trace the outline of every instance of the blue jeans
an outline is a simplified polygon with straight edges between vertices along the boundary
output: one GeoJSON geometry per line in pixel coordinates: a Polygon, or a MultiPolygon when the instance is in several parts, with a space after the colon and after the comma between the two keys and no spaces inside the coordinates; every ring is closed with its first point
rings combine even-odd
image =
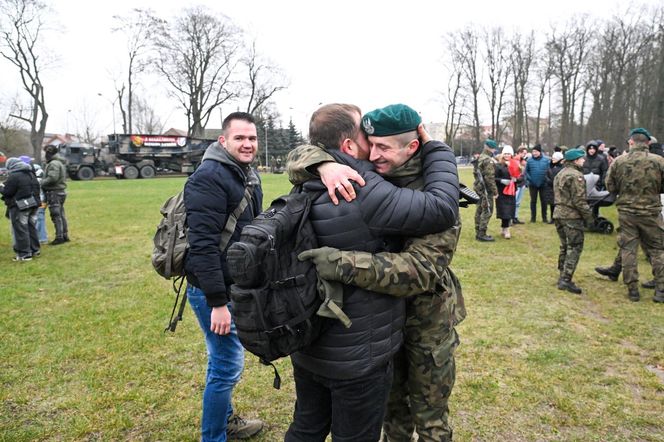
{"type": "Polygon", "coordinates": [[[239,340],[234,322],[231,325],[231,332],[227,335],[217,335],[210,330],[212,309],[208,305],[202,290],[188,284],[187,289],[187,297],[205,337],[208,357],[206,384],[203,396],[203,409],[201,429],[202,441],[226,441],[226,434],[227,420],[233,413],[231,399],[233,388],[239,380],[244,366],[244,350],[239,340]]]}
{"type": "Polygon", "coordinates": [[[516,200],[515,213],[514,218],[519,218],[519,211],[521,202],[526,189],[526,188],[525,184],[524,186],[517,186],[515,198],[516,200]]]}
{"type": "Polygon", "coordinates": [[[351,380],[336,380],[317,375],[293,363],[293,368],[296,390],[296,400],[294,418],[285,436],[285,442],[323,442],[331,431],[333,442],[374,442],[379,441],[393,376],[393,366],[391,361],[366,375],[351,380]]]}
{"type": "Polygon", "coordinates": [[[48,242],[48,237],[46,228],[45,215],[45,207],[39,207],[37,214],[37,227],[39,238],[39,243],[44,243],[48,242]]]}

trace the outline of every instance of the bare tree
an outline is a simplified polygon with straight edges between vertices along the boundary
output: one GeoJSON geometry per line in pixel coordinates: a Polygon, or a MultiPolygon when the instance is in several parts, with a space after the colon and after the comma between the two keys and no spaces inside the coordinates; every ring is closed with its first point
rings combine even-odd
{"type": "Polygon", "coordinates": [[[500,129],[501,113],[505,104],[505,95],[511,74],[511,70],[508,53],[508,45],[504,38],[504,33],[502,28],[494,28],[485,32],[483,36],[483,60],[487,73],[488,81],[482,89],[487,99],[491,115],[491,138],[498,140],[501,133],[500,129]]]}
{"type": "Polygon", "coordinates": [[[511,45],[511,54],[510,58],[513,69],[514,104],[513,121],[513,145],[518,146],[525,142],[530,145],[530,139],[528,106],[529,75],[533,64],[535,53],[535,40],[534,33],[532,32],[524,37],[519,33],[515,33],[512,38],[511,45]]]}
{"type": "Polygon", "coordinates": [[[127,61],[126,84],[122,83],[116,90],[119,98],[119,105],[123,119],[123,132],[128,133],[133,132],[133,106],[135,83],[135,77],[144,71],[148,63],[147,53],[150,49],[153,35],[160,32],[164,25],[164,21],[156,17],[152,11],[138,8],[134,8],[127,16],[113,16],[116,24],[112,29],[113,32],[122,32],[126,38],[127,61]],[[126,100],[122,100],[126,88],[126,100]]]}
{"type": "Polygon", "coordinates": [[[158,134],[163,132],[164,124],[153,107],[149,105],[148,101],[137,96],[135,99],[135,125],[137,133],[148,134],[158,134]]]}
{"type": "Polygon", "coordinates": [[[23,88],[30,96],[32,104],[30,108],[19,108],[12,116],[30,125],[30,141],[33,152],[33,156],[37,162],[41,162],[41,150],[48,117],[45,101],[41,72],[45,68],[45,64],[40,55],[39,46],[44,28],[44,17],[48,11],[47,7],[38,0],[0,0],[0,55],[14,65],[18,70],[23,88]]]}
{"type": "MultiPolygon", "coordinates": [[[[548,51],[541,49],[536,51],[536,55],[534,63],[534,72],[535,76],[534,81],[537,94],[535,124],[535,143],[540,143],[542,140],[542,131],[541,124],[544,101],[547,96],[547,92],[550,91],[551,80],[553,67],[553,60],[548,51]]],[[[551,111],[549,108],[549,122],[551,118],[551,111]]]]}
{"type": "Polygon", "coordinates": [[[565,25],[557,27],[564,30],[557,34],[557,29],[553,27],[547,43],[547,47],[554,62],[553,74],[557,79],[560,90],[561,106],[561,142],[568,144],[574,142],[575,114],[578,95],[584,84],[583,75],[587,65],[587,56],[592,44],[593,33],[586,25],[587,17],[583,16],[572,17],[565,25]]]}
{"type": "Polygon", "coordinates": [[[445,121],[445,142],[450,146],[454,147],[454,142],[461,123],[465,103],[465,99],[462,95],[461,85],[462,73],[454,63],[452,63],[452,71],[449,79],[445,96],[446,100],[445,121]]]}
{"type": "Polygon", "coordinates": [[[157,68],[164,76],[172,89],[172,94],[180,103],[188,120],[188,135],[193,136],[202,136],[205,127],[215,109],[224,103],[238,96],[238,87],[233,75],[238,61],[238,50],[240,46],[238,39],[240,32],[227,16],[210,14],[203,6],[188,9],[156,36],[156,46],[158,51],[157,68]]]}
{"type": "Polygon", "coordinates": [[[456,32],[448,35],[448,46],[450,53],[453,58],[455,63],[460,66],[463,73],[463,88],[467,91],[472,108],[472,114],[474,127],[473,132],[476,145],[481,145],[480,132],[479,101],[479,95],[482,85],[481,79],[482,75],[478,68],[479,37],[473,27],[468,27],[460,32],[456,32]]]}
{"type": "Polygon", "coordinates": [[[246,88],[249,91],[246,112],[253,114],[276,93],[286,88],[286,82],[278,68],[267,60],[263,59],[257,52],[255,39],[249,48],[246,56],[241,59],[241,63],[246,66],[248,77],[246,88]]]}
{"type": "Polygon", "coordinates": [[[10,116],[11,114],[15,113],[13,105],[7,106],[7,112],[0,115],[0,145],[7,156],[18,156],[32,151],[27,131],[23,130],[20,123],[17,119],[10,116]]]}

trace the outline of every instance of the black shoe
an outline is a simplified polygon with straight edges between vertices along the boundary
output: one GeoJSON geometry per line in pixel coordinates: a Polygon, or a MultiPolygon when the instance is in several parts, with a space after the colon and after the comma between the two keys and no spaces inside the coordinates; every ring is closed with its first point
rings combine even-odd
{"type": "Polygon", "coordinates": [[[58,245],[63,244],[67,241],[65,239],[61,238],[57,238],[51,242],[50,245],[58,245]]]}
{"type": "Polygon", "coordinates": [[[489,235],[484,234],[486,235],[476,235],[476,240],[483,242],[492,242],[496,240],[491,236],[489,235]]]}
{"type": "Polygon", "coordinates": [[[608,277],[613,281],[617,281],[619,276],[621,272],[621,269],[613,266],[609,267],[595,267],[595,271],[600,274],[608,277]]]}
{"type": "Polygon", "coordinates": [[[536,221],[536,219],[535,218],[531,218],[530,223],[535,223],[536,221]]]}
{"type": "Polygon", "coordinates": [[[642,289],[643,288],[650,289],[654,289],[656,288],[656,284],[654,279],[649,281],[648,281],[641,284],[642,289]]]}
{"type": "Polygon", "coordinates": [[[654,296],[653,298],[653,302],[662,303],[664,303],[664,292],[662,291],[656,291],[654,296]]]}
{"type": "Polygon", "coordinates": [[[634,302],[638,302],[640,299],[640,294],[638,288],[630,288],[628,291],[628,297],[630,301],[634,302]]]}
{"type": "Polygon", "coordinates": [[[549,224],[549,222],[547,218],[543,218],[542,222],[548,224],[549,224]]]}
{"type": "Polygon", "coordinates": [[[525,224],[525,223],[521,221],[517,218],[513,218],[515,219],[512,219],[512,224],[516,225],[519,224],[525,224]]]}
{"type": "Polygon", "coordinates": [[[64,238],[64,242],[70,242],[70,240],[68,236],[65,236],[64,238]]]}
{"type": "Polygon", "coordinates": [[[560,278],[557,285],[558,289],[562,290],[566,290],[572,293],[577,294],[581,294],[582,292],[581,288],[577,286],[570,280],[562,278],[560,278]]]}

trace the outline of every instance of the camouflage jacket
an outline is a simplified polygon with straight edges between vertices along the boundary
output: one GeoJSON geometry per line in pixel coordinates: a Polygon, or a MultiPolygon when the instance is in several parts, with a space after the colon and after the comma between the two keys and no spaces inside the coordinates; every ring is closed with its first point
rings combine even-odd
{"type": "Polygon", "coordinates": [[[474,166],[474,174],[475,178],[474,185],[474,189],[478,194],[482,195],[486,192],[487,196],[490,198],[497,196],[498,192],[495,180],[495,161],[491,155],[491,151],[485,148],[485,149],[478,159],[474,166]]]}
{"type": "Polygon", "coordinates": [[[590,225],[592,222],[592,213],[587,201],[586,186],[582,168],[569,161],[563,168],[554,178],[553,186],[555,206],[553,217],[555,219],[583,219],[590,225]]]}
{"type": "Polygon", "coordinates": [[[313,169],[321,163],[335,161],[334,158],[321,147],[312,145],[301,145],[289,152],[287,158],[287,171],[290,182],[294,185],[301,184],[309,180],[318,178],[318,173],[313,169]]]}
{"type": "Polygon", "coordinates": [[[664,193],[664,158],[649,152],[647,145],[638,143],[630,147],[629,152],[616,158],[609,168],[606,180],[606,187],[610,192],[617,193],[616,206],[619,213],[621,212],[630,214],[651,216],[660,213],[661,207],[660,193],[664,193]]]}
{"type": "MultiPolygon", "coordinates": [[[[466,315],[464,300],[458,280],[448,267],[452,260],[461,230],[460,218],[455,226],[443,232],[419,237],[408,238],[400,254],[384,252],[374,254],[356,251],[342,251],[339,265],[342,270],[339,281],[345,284],[353,285],[377,292],[400,297],[412,297],[408,300],[407,317],[428,315],[438,308],[443,318],[442,327],[453,327],[464,319],[466,315]]],[[[307,145],[299,147],[289,154],[288,173],[292,183],[295,184],[314,176],[311,167],[332,159],[322,148],[307,145]]],[[[400,187],[415,189],[421,189],[423,184],[421,158],[416,155],[403,165],[383,178],[400,187]]]]}

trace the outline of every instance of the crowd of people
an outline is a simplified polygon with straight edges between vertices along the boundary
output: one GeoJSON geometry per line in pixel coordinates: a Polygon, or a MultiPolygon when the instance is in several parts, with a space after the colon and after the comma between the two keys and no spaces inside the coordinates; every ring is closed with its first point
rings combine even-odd
{"type": "Polygon", "coordinates": [[[64,244],[69,241],[68,227],[64,209],[64,203],[66,199],[66,181],[67,173],[65,161],[58,153],[57,147],[50,145],[44,149],[46,164],[44,169],[29,156],[10,157],[5,162],[9,177],[0,185],[0,195],[6,206],[5,216],[10,220],[12,243],[15,254],[13,262],[25,262],[41,255],[41,245],[48,243],[52,245],[64,244]],[[47,206],[55,229],[55,239],[49,243],[45,220],[45,210],[47,206]]]}
{"type": "Polygon", "coordinates": [[[611,267],[596,267],[597,272],[616,281],[622,270],[630,301],[640,301],[638,274],[636,266],[636,250],[639,243],[652,266],[655,279],[642,284],[643,288],[655,288],[654,302],[664,302],[664,281],[662,277],[661,263],[664,241],[661,237],[664,193],[664,154],[660,143],[645,128],[635,128],[629,132],[628,149],[621,153],[615,147],[607,148],[603,140],[597,139],[571,149],[557,145],[551,156],[543,155],[541,145],[535,145],[529,154],[527,148],[519,148],[515,156],[512,146],[504,145],[499,154],[497,141],[486,139],[482,152],[476,153],[473,161],[474,189],[479,196],[475,217],[476,240],[483,242],[496,241],[487,231],[495,204],[496,217],[501,220],[501,237],[511,239],[510,225],[523,224],[519,217],[519,195],[527,187],[530,193],[530,223],[537,222],[537,207],[539,203],[542,222],[554,224],[560,240],[558,263],[559,277],[557,288],[579,294],[583,291],[572,281],[583,247],[585,229],[594,225],[599,217],[599,204],[589,204],[589,199],[595,195],[614,196],[619,216],[618,256],[611,267]]]}

